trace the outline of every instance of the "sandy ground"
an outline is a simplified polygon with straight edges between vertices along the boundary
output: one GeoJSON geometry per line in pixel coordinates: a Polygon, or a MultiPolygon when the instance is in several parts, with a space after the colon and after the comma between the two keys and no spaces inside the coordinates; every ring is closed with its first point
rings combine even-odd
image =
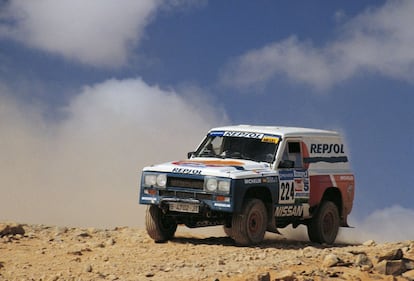
{"type": "Polygon", "coordinates": [[[179,228],[175,239],[166,243],[156,244],[147,235],[144,229],[121,227],[108,230],[72,228],[38,225],[23,225],[2,223],[0,229],[6,225],[20,227],[20,232],[8,233],[3,231],[0,240],[0,280],[188,280],[374,280],[414,280],[414,240],[395,243],[377,244],[371,240],[361,245],[337,244],[331,247],[305,242],[288,240],[278,235],[269,235],[261,245],[253,247],[237,247],[231,239],[224,236],[202,235],[185,228],[179,228]]]}

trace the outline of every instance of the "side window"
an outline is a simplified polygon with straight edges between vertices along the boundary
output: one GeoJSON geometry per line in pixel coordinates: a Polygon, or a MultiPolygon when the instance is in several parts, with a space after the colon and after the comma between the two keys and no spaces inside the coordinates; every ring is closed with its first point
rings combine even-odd
{"type": "Polygon", "coordinates": [[[289,141],[286,145],[282,157],[281,165],[280,168],[302,168],[303,166],[301,147],[300,142],[294,141],[289,141]]]}
{"type": "Polygon", "coordinates": [[[222,151],[221,152],[222,141],[222,137],[217,137],[213,139],[211,143],[211,150],[213,151],[214,155],[219,155],[222,151]]]}

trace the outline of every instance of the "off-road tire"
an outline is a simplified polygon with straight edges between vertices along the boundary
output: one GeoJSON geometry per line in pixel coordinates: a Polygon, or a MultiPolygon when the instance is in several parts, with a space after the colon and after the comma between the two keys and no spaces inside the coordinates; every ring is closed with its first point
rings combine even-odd
{"type": "Polygon", "coordinates": [[[232,237],[232,227],[226,227],[224,224],[223,229],[225,233],[228,237],[232,237]]]}
{"type": "Polygon", "coordinates": [[[248,199],[243,205],[241,214],[236,214],[233,216],[232,223],[231,237],[235,240],[236,244],[243,246],[253,245],[262,242],[265,234],[268,222],[267,216],[267,212],[264,204],[261,200],[257,199],[248,199]]]}
{"type": "Polygon", "coordinates": [[[149,205],[146,210],[146,217],[145,222],[146,226],[146,230],[149,236],[157,243],[162,243],[167,241],[173,238],[177,228],[177,224],[172,218],[165,216],[161,209],[154,205],[149,205]]]}
{"type": "Polygon", "coordinates": [[[340,220],[339,215],[338,208],[334,202],[330,201],[324,201],[319,208],[316,214],[307,226],[308,234],[310,241],[318,243],[324,243],[329,245],[333,244],[336,238],[338,233],[340,220]]]}

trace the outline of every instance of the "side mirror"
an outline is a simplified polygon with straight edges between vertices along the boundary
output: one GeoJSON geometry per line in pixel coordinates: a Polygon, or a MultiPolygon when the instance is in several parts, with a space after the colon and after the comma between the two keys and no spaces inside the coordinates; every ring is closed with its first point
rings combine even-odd
{"type": "Polygon", "coordinates": [[[192,152],[188,152],[187,155],[187,159],[190,159],[195,153],[193,150],[192,152]]]}
{"type": "Polygon", "coordinates": [[[294,168],[295,164],[295,162],[290,160],[282,160],[279,164],[278,168],[294,168]]]}

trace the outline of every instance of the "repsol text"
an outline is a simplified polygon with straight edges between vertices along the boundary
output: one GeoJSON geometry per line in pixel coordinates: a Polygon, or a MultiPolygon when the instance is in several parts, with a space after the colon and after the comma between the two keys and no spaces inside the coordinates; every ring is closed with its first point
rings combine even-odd
{"type": "Polygon", "coordinates": [[[344,145],[342,144],[311,144],[310,149],[310,153],[325,154],[335,153],[338,154],[344,154],[344,145]]]}
{"type": "Polygon", "coordinates": [[[203,171],[196,169],[178,168],[175,168],[171,171],[174,173],[191,174],[197,175],[201,175],[201,172],[203,171]]]}

